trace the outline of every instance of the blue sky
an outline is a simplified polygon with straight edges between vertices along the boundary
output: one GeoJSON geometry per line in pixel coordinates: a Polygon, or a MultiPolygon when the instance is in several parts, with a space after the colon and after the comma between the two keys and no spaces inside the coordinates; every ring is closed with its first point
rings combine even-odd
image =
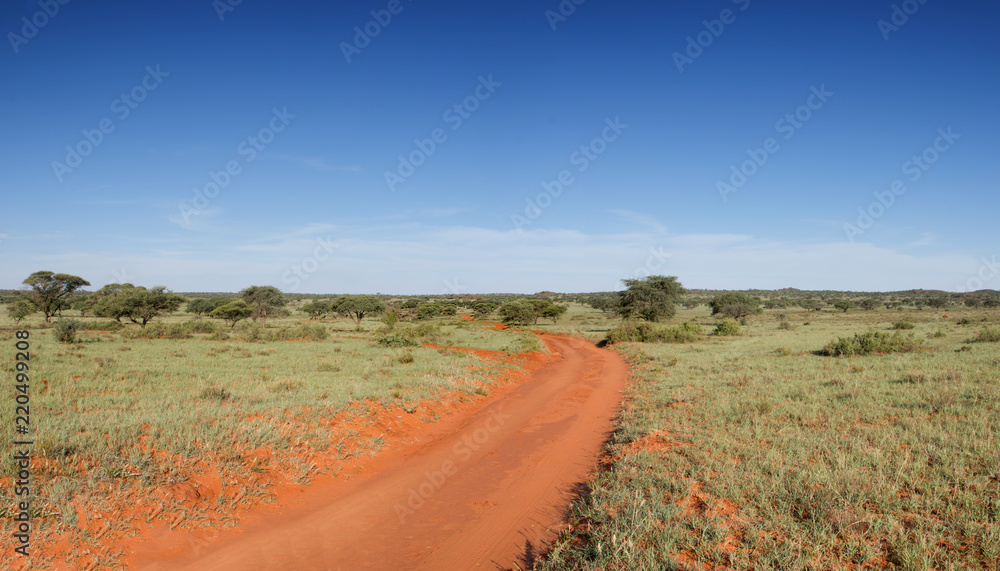
{"type": "Polygon", "coordinates": [[[667,273],[691,288],[911,289],[998,289],[998,188],[1000,40],[995,31],[1000,4],[960,0],[813,3],[753,0],[663,3],[597,0],[444,2],[411,0],[340,3],[245,1],[149,2],[6,2],[0,10],[4,43],[0,48],[0,109],[5,127],[0,183],[5,215],[0,218],[0,288],[16,288],[29,273],[40,269],[78,274],[97,286],[122,281],[183,291],[229,291],[266,284],[299,293],[461,293],[614,290],[623,278],[667,273]]]}

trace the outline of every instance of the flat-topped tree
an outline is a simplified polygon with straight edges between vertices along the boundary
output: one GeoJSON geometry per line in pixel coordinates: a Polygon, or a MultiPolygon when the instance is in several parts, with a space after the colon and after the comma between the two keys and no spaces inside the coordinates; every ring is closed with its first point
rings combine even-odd
{"type": "Polygon", "coordinates": [[[349,316],[355,320],[357,329],[361,330],[361,320],[367,315],[377,315],[383,313],[386,309],[385,304],[373,295],[342,295],[335,299],[332,303],[333,310],[342,315],[349,316]]]}
{"type": "Polygon", "coordinates": [[[49,322],[52,316],[67,305],[66,298],[75,291],[85,286],[90,286],[89,282],[80,277],[68,274],[56,274],[50,271],[37,271],[22,282],[29,287],[22,292],[25,299],[29,300],[38,310],[43,312],[45,322],[49,322]]]}
{"type": "Polygon", "coordinates": [[[220,306],[216,308],[208,315],[222,319],[229,324],[231,328],[235,328],[235,326],[238,322],[251,316],[254,312],[254,309],[241,300],[236,300],[220,306]]]}
{"type": "Polygon", "coordinates": [[[253,318],[260,321],[261,325],[266,327],[266,320],[268,316],[274,314],[277,309],[286,305],[288,301],[278,288],[271,286],[252,286],[241,291],[240,293],[242,300],[254,310],[253,318]]]}

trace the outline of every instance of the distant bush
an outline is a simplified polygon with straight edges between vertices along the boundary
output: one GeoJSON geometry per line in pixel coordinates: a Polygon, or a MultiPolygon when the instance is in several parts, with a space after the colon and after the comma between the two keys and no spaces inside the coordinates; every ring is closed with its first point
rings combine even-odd
{"type": "Polygon", "coordinates": [[[941,331],[940,329],[933,333],[933,334],[929,335],[930,338],[941,338],[946,337],[947,334],[942,330],[941,331]]]}
{"type": "Polygon", "coordinates": [[[236,336],[241,340],[247,342],[262,342],[285,341],[296,339],[325,340],[329,334],[327,329],[323,325],[302,323],[291,327],[286,326],[278,329],[269,330],[256,323],[248,323],[236,328],[236,336]]]}
{"type": "Polygon", "coordinates": [[[909,321],[905,320],[901,320],[894,323],[891,328],[895,330],[913,330],[916,326],[915,324],[909,321]]]}
{"type": "Polygon", "coordinates": [[[792,330],[795,328],[794,327],[790,322],[786,321],[781,321],[778,325],[778,329],[781,330],[792,330]]]}
{"type": "Polygon", "coordinates": [[[742,330],[739,323],[733,319],[724,319],[716,325],[714,332],[716,336],[737,336],[742,335],[742,330]]]}
{"type": "Polygon", "coordinates": [[[118,331],[126,326],[120,322],[112,320],[106,321],[92,321],[78,322],[77,330],[96,331],[118,331]]]}
{"type": "Polygon", "coordinates": [[[188,339],[192,337],[189,327],[181,323],[152,323],[144,328],[134,329],[124,329],[122,332],[122,339],[188,339]]]}
{"type": "Polygon", "coordinates": [[[959,325],[969,325],[973,323],[973,321],[968,318],[963,318],[956,323],[959,325]]]}
{"type": "Polygon", "coordinates": [[[61,343],[74,343],[76,340],[76,333],[80,325],[79,321],[67,319],[61,319],[55,323],[54,330],[54,335],[57,341],[61,343]]]}
{"type": "Polygon", "coordinates": [[[431,337],[438,329],[431,324],[424,324],[419,326],[413,327],[389,329],[387,328],[380,329],[373,338],[375,343],[387,347],[409,347],[420,346],[423,338],[431,337]]]}
{"type": "Polygon", "coordinates": [[[657,325],[651,322],[642,322],[638,323],[626,322],[608,332],[605,341],[610,344],[629,341],[636,342],[651,342],[682,343],[696,341],[701,333],[701,328],[697,323],[685,322],[679,325],[670,327],[657,325]]]}
{"type": "Polygon", "coordinates": [[[922,342],[911,333],[905,335],[897,331],[892,334],[877,332],[872,332],[861,334],[856,334],[852,337],[842,337],[828,343],[823,351],[828,356],[857,356],[878,353],[908,352],[916,350],[922,342]]]}
{"type": "Polygon", "coordinates": [[[979,332],[979,334],[974,338],[973,342],[1000,342],[1000,327],[989,327],[979,332]]]}

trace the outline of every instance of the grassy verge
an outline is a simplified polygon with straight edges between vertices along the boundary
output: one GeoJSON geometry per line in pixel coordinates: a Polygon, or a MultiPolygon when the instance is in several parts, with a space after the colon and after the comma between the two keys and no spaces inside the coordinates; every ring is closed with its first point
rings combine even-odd
{"type": "MultiPolygon", "coordinates": [[[[360,453],[375,454],[397,417],[383,418],[390,409],[423,421],[433,420],[441,409],[429,407],[446,392],[462,401],[479,398],[517,366],[517,354],[538,348],[523,333],[491,330],[488,325],[441,319],[425,324],[400,323],[395,327],[417,341],[414,346],[388,347],[376,342],[380,322],[366,321],[361,332],[349,321],[274,320],[266,330],[255,326],[213,327],[209,320],[188,321],[177,316],[138,330],[84,318],[75,343],[59,343],[54,339],[55,328],[42,328],[36,322],[31,330],[31,435],[33,439],[33,514],[39,553],[46,553],[45,540],[57,530],[78,535],[70,543],[92,541],[100,536],[89,517],[121,510],[121,501],[137,493],[163,515],[194,518],[192,508],[178,486],[204,487],[204,474],[209,474],[219,501],[200,502],[196,511],[206,516],[267,496],[274,481],[305,482],[319,473],[335,474],[360,453]],[[458,346],[472,351],[457,351],[439,346],[458,346]]],[[[0,468],[0,530],[9,540],[15,504],[12,456],[14,430],[0,431],[0,446],[5,452],[0,468]]],[[[0,333],[0,371],[14,381],[13,323],[4,323],[0,333]]],[[[0,426],[14,427],[13,405],[0,407],[0,426]]],[[[96,554],[100,544],[88,543],[96,554]]]]}
{"type": "MultiPolygon", "coordinates": [[[[988,322],[997,323],[996,313],[963,312],[967,324],[924,312],[911,312],[915,335],[927,340],[915,352],[834,358],[817,354],[830,340],[874,329],[887,330],[900,316],[894,313],[790,313],[784,320],[770,314],[753,320],[743,337],[712,337],[687,345],[625,343],[614,346],[631,361],[635,376],[609,450],[609,467],[591,484],[590,494],[573,509],[571,529],[536,568],[589,570],[898,568],[903,569],[996,569],[1000,567],[1000,460],[997,453],[1000,431],[1000,355],[992,343],[965,344],[988,322]],[[776,326],[782,321],[794,324],[791,329],[776,326]]],[[[679,314],[678,321],[696,318],[697,311],[679,314]]]]}

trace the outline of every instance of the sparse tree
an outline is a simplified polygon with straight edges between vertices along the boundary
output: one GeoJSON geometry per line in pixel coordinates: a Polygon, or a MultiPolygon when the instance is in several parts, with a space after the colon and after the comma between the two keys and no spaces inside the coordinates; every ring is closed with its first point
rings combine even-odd
{"type": "Polygon", "coordinates": [[[229,324],[232,329],[237,323],[242,320],[251,317],[254,313],[254,309],[241,300],[232,301],[213,310],[210,314],[213,317],[222,319],[229,324]]]}
{"type": "Polygon", "coordinates": [[[441,313],[441,307],[437,304],[430,303],[421,305],[417,309],[417,319],[426,319],[434,317],[441,313]]]}
{"type": "Polygon", "coordinates": [[[566,305],[551,303],[541,311],[541,316],[552,320],[553,324],[557,323],[558,318],[568,311],[568,306],[566,305]]]}
{"type": "Polygon", "coordinates": [[[372,295],[343,295],[334,300],[333,304],[334,310],[342,315],[348,316],[354,319],[356,323],[357,330],[361,330],[361,321],[367,315],[377,315],[383,313],[386,309],[385,303],[372,295]]]}
{"type": "Polygon", "coordinates": [[[55,274],[50,271],[37,271],[22,282],[28,286],[21,294],[27,299],[40,311],[44,314],[44,321],[49,322],[52,316],[65,307],[67,297],[75,291],[84,286],[88,286],[91,284],[80,277],[68,274],[55,274]]]}
{"type": "Polygon", "coordinates": [[[206,314],[210,313],[217,307],[213,300],[206,298],[197,298],[189,301],[186,306],[185,311],[190,314],[192,314],[199,318],[206,314]]]}
{"type": "Polygon", "coordinates": [[[7,309],[8,315],[18,324],[26,317],[37,311],[37,309],[33,303],[27,299],[19,299],[8,304],[7,309]]]}
{"type": "Polygon", "coordinates": [[[720,315],[738,320],[742,320],[751,315],[757,314],[761,312],[760,304],[761,300],[743,292],[729,292],[717,295],[708,303],[712,309],[712,315],[720,315]]]}
{"type": "Polygon", "coordinates": [[[537,322],[537,316],[534,305],[525,300],[516,300],[518,301],[507,302],[501,305],[498,309],[499,315],[504,323],[519,325],[528,325],[537,322]]]}
{"type": "Polygon", "coordinates": [[[252,286],[240,291],[241,299],[254,310],[253,318],[259,321],[263,327],[266,327],[266,321],[268,316],[274,314],[275,310],[286,305],[288,301],[277,287],[270,286],[252,286]]]}
{"type": "Polygon", "coordinates": [[[321,319],[327,315],[331,310],[331,303],[328,301],[321,301],[317,300],[306,304],[300,307],[300,310],[309,315],[313,319],[321,319]]]}
{"type": "Polygon", "coordinates": [[[474,312],[474,318],[479,319],[486,319],[496,310],[498,306],[495,302],[483,300],[474,301],[471,306],[474,312]]]}
{"type": "Polygon", "coordinates": [[[855,302],[848,300],[840,300],[835,302],[833,306],[837,309],[841,310],[846,313],[851,309],[855,307],[855,302]]]}
{"type": "Polygon", "coordinates": [[[859,302],[862,308],[867,311],[871,311],[877,309],[880,305],[878,300],[874,298],[867,298],[859,302]]]}
{"type": "Polygon", "coordinates": [[[627,289],[619,293],[618,312],[624,319],[639,318],[647,321],[656,322],[673,317],[676,312],[676,304],[686,291],[675,276],[661,276],[657,275],[641,279],[628,279],[622,280],[627,289]]]}

